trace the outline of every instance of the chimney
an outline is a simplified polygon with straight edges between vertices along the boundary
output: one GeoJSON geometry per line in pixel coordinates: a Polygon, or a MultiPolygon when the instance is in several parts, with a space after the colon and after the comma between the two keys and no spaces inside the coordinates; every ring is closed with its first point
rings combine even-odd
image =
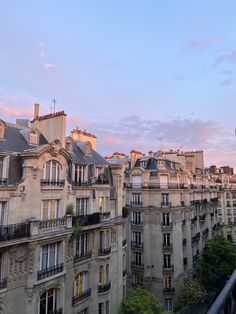
{"type": "Polygon", "coordinates": [[[38,118],[39,116],[39,107],[40,105],[36,103],[34,105],[34,119],[38,118]]]}

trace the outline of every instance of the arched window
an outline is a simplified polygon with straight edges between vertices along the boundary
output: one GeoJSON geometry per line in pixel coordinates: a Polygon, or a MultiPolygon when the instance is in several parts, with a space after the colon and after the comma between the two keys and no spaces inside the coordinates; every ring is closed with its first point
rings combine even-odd
{"type": "Polygon", "coordinates": [[[29,134],[29,144],[36,145],[38,144],[38,134],[36,130],[32,129],[29,134]]]}
{"type": "Polygon", "coordinates": [[[3,139],[5,136],[5,123],[2,121],[0,121],[0,139],[3,139]]]}
{"type": "Polygon", "coordinates": [[[74,294],[75,296],[79,296],[83,294],[83,293],[89,289],[89,275],[88,271],[82,271],[84,272],[80,272],[75,278],[75,285],[74,294]]]}
{"type": "Polygon", "coordinates": [[[57,310],[59,310],[58,306],[58,302],[57,297],[58,299],[58,293],[57,289],[52,288],[47,290],[40,295],[39,302],[39,307],[38,314],[43,314],[56,313],[57,310]]]}
{"type": "Polygon", "coordinates": [[[107,264],[105,268],[102,264],[99,268],[99,286],[106,285],[110,284],[109,283],[109,264],[107,264]]]}
{"type": "Polygon", "coordinates": [[[59,163],[53,160],[46,162],[46,164],[44,174],[44,179],[51,181],[58,181],[60,178],[60,167],[59,163]]]}

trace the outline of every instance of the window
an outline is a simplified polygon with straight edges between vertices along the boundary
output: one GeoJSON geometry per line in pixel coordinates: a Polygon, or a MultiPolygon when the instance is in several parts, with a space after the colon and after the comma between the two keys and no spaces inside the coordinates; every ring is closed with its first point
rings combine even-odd
{"type": "Polygon", "coordinates": [[[106,231],[100,231],[100,250],[103,250],[110,247],[110,234],[109,230],[104,230],[106,231]]]}
{"type": "Polygon", "coordinates": [[[137,273],[133,272],[132,277],[132,284],[135,286],[143,286],[143,273],[137,273]]]}
{"type": "Polygon", "coordinates": [[[164,233],[163,236],[163,243],[165,246],[169,246],[171,244],[170,237],[170,233],[164,233]]]}
{"type": "Polygon", "coordinates": [[[231,202],[229,201],[225,202],[228,203],[226,205],[227,207],[231,207],[231,202]]]}
{"type": "Polygon", "coordinates": [[[99,303],[98,312],[98,314],[105,314],[104,311],[104,303],[99,303]]]}
{"type": "Polygon", "coordinates": [[[171,255],[169,254],[164,254],[163,256],[164,268],[166,269],[170,269],[171,267],[171,255]]]}
{"type": "Polygon", "coordinates": [[[79,183],[77,184],[87,183],[87,166],[85,165],[74,165],[74,182],[79,183]]]}
{"type": "Polygon", "coordinates": [[[171,218],[170,213],[163,213],[163,225],[170,225],[171,223],[171,218]]]}
{"type": "Polygon", "coordinates": [[[36,145],[38,144],[38,135],[36,131],[35,130],[31,130],[29,134],[29,144],[36,145]]]}
{"type": "Polygon", "coordinates": [[[1,252],[0,253],[0,289],[3,288],[5,288],[7,283],[6,278],[7,278],[6,265],[7,267],[6,254],[1,252]]]}
{"type": "Polygon", "coordinates": [[[76,201],[76,215],[87,215],[88,213],[89,202],[89,198],[77,198],[76,201]]]}
{"type": "Polygon", "coordinates": [[[162,193],[162,205],[165,206],[169,206],[169,194],[167,193],[162,193]]]}
{"type": "Polygon", "coordinates": [[[142,233],[140,232],[135,232],[137,231],[133,232],[132,231],[132,236],[133,242],[137,244],[141,244],[142,242],[142,233]]]}
{"type": "Polygon", "coordinates": [[[109,264],[108,264],[104,267],[102,264],[99,268],[99,286],[106,285],[104,284],[109,284],[109,264]]]}
{"type": "Polygon", "coordinates": [[[102,212],[103,212],[104,208],[104,197],[99,197],[98,199],[99,211],[102,212]]]}
{"type": "Polygon", "coordinates": [[[3,172],[4,158],[2,157],[0,157],[0,179],[4,178],[3,177],[3,172]]]}
{"type": "Polygon", "coordinates": [[[7,213],[8,215],[7,206],[7,202],[0,202],[0,226],[8,224],[7,223],[7,213]]]}
{"type": "Polygon", "coordinates": [[[165,276],[164,279],[164,287],[165,289],[172,288],[172,276],[165,276]]]}
{"type": "Polygon", "coordinates": [[[138,224],[141,225],[142,223],[142,217],[141,212],[132,212],[132,221],[134,224],[138,224]]]}
{"type": "Polygon", "coordinates": [[[41,270],[44,270],[53,266],[55,266],[58,264],[59,248],[59,243],[52,243],[50,244],[44,245],[42,246],[41,265],[41,270]]]}
{"type": "Polygon", "coordinates": [[[109,301],[106,301],[106,314],[109,314],[109,301]]]}
{"type": "Polygon", "coordinates": [[[87,233],[82,233],[76,240],[76,255],[81,256],[86,256],[89,252],[89,234],[87,233]]]}
{"type": "Polygon", "coordinates": [[[45,220],[54,219],[58,218],[59,210],[59,200],[43,200],[42,205],[42,220],[45,220]]]}
{"type": "Polygon", "coordinates": [[[165,299],[165,307],[168,312],[172,312],[173,310],[173,299],[167,298],[169,299],[165,299]]]}
{"type": "Polygon", "coordinates": [[[52,181],[58,181],[60,178],[60,166],[58,162],[52,160],[47,162],[45,167],[44,170],[44,179],[52,181]]]}
{"type": "Polygon", "coordinates": [[[75,296],[81,295],[83,293],[87,290],[88,290],[89,277],[89,273],[86,271],[82,271],[84,272],[80,272],[75,278],[74,295],[75,296]]]}
{"type": "Polygon", "coordinates": [[[132,204],[138,206],[142,205],[141,204],[141,193],[133,193],[132,196],[132,204]]]}
{"type": "Polygon", "coordinates": [[[53,288],[50,289],[44,292],[40,295],[39,306],[39,314],[48,314],[53,313],[58,309],[57,306],[57,290],[53,288]]]}
{"type": "Polygon", "coordinates": [[[134,264],[138,266],[142,266],[143,262],[141,261],[143,260],[142,253],[138,252],[134,252],[133,254],[134,260],[134,264]]]}

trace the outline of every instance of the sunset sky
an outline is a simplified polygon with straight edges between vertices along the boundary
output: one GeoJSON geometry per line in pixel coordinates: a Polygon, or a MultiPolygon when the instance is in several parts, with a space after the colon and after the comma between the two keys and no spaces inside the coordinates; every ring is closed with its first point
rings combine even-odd
{"type": "Polygon", "coordinates": [[[144,152],[161,149],[160,138],[163,138],[163,149],[204,149],[206,164],[229,165],[236,167],[236,35],[236,4],[236,0],[217,1],[213,0],[203,1],[115,0],[19,1],[0,0],[0,118],[7,121],[15,121],[15,117],[32,118],[33,105],[36,101],[41,104],[41,113],[46,114],[51,112],[52,98],[56,98],[56,110],[65,110],[68,116],[68,131],[76,126],[96,134],[98,138],[98,151],[105,156],[117,151],[128,153],[133,148],[144,152]]]}

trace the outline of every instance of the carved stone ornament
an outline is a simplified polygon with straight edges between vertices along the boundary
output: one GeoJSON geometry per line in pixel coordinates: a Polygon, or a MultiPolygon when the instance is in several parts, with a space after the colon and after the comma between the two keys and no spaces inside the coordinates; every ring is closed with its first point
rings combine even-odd
{"type": "Polygon", "coordinates": [[[131,174],[133,175],[131,176],[142,176],[142,170],[138,169],[134,169],[131,174]]]}
{"type": "Polygon", "coordinates": [[[61,142],[57,139],[55,140],[50,144],[51,146],[51,150],[50,152],[52,156],[57,157],[59,155],[61,148],[62,150],[61,142]]]}
{"type": "Polygon", "coordinates": [[[38,165],[37,167],[33,167],[32,165],[31,169],[33,178],[34,179],[36,180],[38,175],[39,169],[38,165]]]}

